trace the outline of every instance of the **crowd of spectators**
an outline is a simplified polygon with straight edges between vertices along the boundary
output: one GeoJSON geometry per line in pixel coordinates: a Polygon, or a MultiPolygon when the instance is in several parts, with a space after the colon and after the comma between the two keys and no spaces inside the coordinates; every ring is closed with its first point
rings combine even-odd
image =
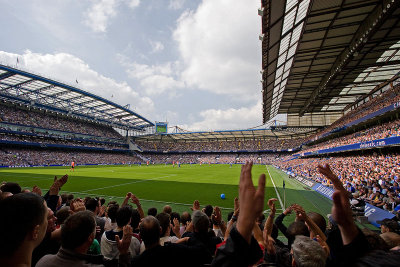
{"type": "Polygon", "coordinates": [[[135,142],[145,151],[157,151],[162,152],[166,151],[171,152],[183,152],[187,151],[198,152],[232,152],[244,150],[245,151],[252,151],[273,150],[275,151],[293,149],[299,148],[304,139],[300,138],[286,139],[279,139],[271,138],[269,139],[241,139],[233,141],[223,140],[206,140],[202,141],[198,140],[184,141],[143,141],[139,140],[135,142]]]}
{"type": "Polygon", "coordinates": [[[316,140],[320,138],[325,134],[330,132],[335,129],[340,128],[349,123],[353,121],[357,120],[366,116],[381,109],[394,104],[400,101],[400,86],[398,83],[397,85],[389,89],[381,94],[375,96],[368,101],[352,110],[348,112],[342,117],[326,128],[322,131],[315,135],[311,136],[308,140],[316,140]]]}
{"type": "Polygon", "coordinates": [[[386,155],[351,156],[320,158],[300,158],[291,160],[288,158],[281,160],[276,160],[273,164],[283,170],[289,171],[296,176],[304,177],[310,179],[328,186],[332,186],[331,181],[317,171],[317,165],[329,164],[335,169],[339,178],[348,190],[369,203],[389,211],[394,211],[395,207],[400,204],[400,154],[388,154],[386,155]]]}
{"type": "Polygon", "coordinates": [[[400,136],[400,119],[394,121],[375,126],[362,131],[336,138],[314,145],[308,148],[301,151],[302,153],[311,152],[318,150],[326,149],[335,147],[357,143],[364,142],[391,137],[400,136]]]}
{"type": "Polygon", "coordinates": [[[112,138],[121,140],[122,136],[111,127],[94,123],[87,121],[83,121],[78,119],[43,111],[35,110],[34,109],[28,110],[23,109],[17,106],[0,105],[0,122],[6,122],[21,125],[37,127],[47,129],[58,130],[67,132],[78,133],[95,136],[112,138]]]}
{"type": "Polygon", "coordinates": [[[71,161],[75,161],[76,165],[99,164],[133,164],[143,162],[143,160],[136,156],[125,153],[98,152],[76,151],[55,150],[45,149],[10,148],[0,148],[0,166],[11,166],[15,167],[24,166],[35,166],[58,165],[70,165],[71,161]]]}
{"type": "Polygon", "coordinates": [[[193,164],[229,164],[244,163],[247,161],[252,161],[257,164],[272,164],[275,160],[278,154],[248,153],[243,154],[231,153],[226,154],[210,153],[205,154],[201,153],[196,154],[192,153],[176,154],[161,154],[147,153],[143,155],[152,162],[156,164],[170,164],[174,163],[193,164]]]}
{"type": "Polygon", "coordinates": [[[60,138],[55,138],[36,136],[22,135],[18,135],[0,134],[0,141],[12,141],[28,143],[38,143],[42,145],[49,144],[53,144],[70,146],[85,147],[93,147],[109,149],[128,149],[128,145],[120,143],[112,143],[96,142],[92,141],[92,142],[84,140],[71,140],[60,138]]]}
{"type": "Polygon", "coordinates": [[[220,208],[209,205],[200,206],[199,201],[195,200],[191,209],[180,214],[167,204],[161,212],[154,208],[149,208],[146,216],[140,202],[140,192],[127,193],[122,203],[111,201],[106,203],[105,199],[93,197],[77,198],[70,194],[61,194],[62,187],[68,182],[68,174],[56,179],[46,194],[37,186],[22,189],[17,183],[2,182],[0,186],[0,212],[2,216],[0,223],[0,266],[35,266],[39,267],[58,266],[122,266],[126,267],[157,266],[223,266],[361,266],[397,266],[400,259],[399,224],[394,220],[385,220],[382,224],[380,234],[359,228],[354,221],[347,190],[328,165],[318,166],[318,172],[334,185],[332,212],[328,222],[323,215],[315,212],[308,212],[295,202],[277,216],[276,199],[266,196],[265,188],[266,178],[264,174],[260,175],[257,188],[254,187],[251,174],[252,164],[247,162],[241,169],[238,197],[234,199],[232,209],[226,221],[222,217],[220,208]],[[296,219],[288,226],[282,221],[293,212],[296,219]],[[262,213],[265,209],[265,202],[269,209],[266,220],[262,213]],[[278,238],[279,230],[286,239],[278,238]]]}

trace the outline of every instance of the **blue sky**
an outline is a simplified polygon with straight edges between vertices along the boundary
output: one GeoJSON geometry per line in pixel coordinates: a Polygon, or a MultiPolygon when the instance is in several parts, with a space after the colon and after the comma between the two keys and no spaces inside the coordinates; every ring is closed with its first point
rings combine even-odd
{"type": "Polygon", "coordinates": [[[0,47],[0,63],[14,65],[18,57],[20,68],[76,85],[75,80],[79,81],[79,88],[97,94],[122,105],[130,104],[131,109],[152,121],[168,121],[170,126],[177,125],[188,130],[244,129],[262,124],[260,71],[261,67],[261,43],[258,39],[261,29],[261,18],[256,14],[260,4],[260,0],[95,0],[0,0],[2,33],[2,41],[0,47]]]}

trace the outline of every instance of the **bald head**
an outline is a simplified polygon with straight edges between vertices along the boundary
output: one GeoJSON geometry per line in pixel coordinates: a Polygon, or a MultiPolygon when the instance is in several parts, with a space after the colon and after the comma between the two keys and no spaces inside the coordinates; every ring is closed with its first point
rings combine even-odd
{"type": "Polygon", "coordinates": [[[140,235],[142,239],[145,244],[145,247],[148,248],[158,244],[160,239],[161,229],[159,222],[154,216],[148,216],[143,219],[143,220],[139,227],[140,233],[140,235]]]}

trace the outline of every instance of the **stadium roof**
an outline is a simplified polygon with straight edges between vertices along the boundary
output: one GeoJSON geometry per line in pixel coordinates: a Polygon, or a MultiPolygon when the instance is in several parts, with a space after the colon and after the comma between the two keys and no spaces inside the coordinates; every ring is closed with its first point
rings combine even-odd
{"type": "Polygon", "coordinates": [[[188,140],[192,141],[217,140],[215,139],[223,140],[246,139],[257,139],[280,138],[304,137],[316,132],[318,127],[311,128],[307,127],[299,127],[273,126],[269,127],[271,128],[261,129],[231,130],[220,131],[202,132],[189,132],[167,133],[159,133],[151,135],[144,135],[140,136],[135,140],[162,141],[183,141],[188,140]]]}
{"type": "Polygon", "coordinates": [[[0,99],[17,103],[26,104],[35,107],[47,109],[73,116],[77,116],[103,123],[111,124],[112,126],[117,128],[141,130],[154,125],[153,123],[127,108],[103,98],[66,84],[4,65],[0,65],[0,99]]]}
{"type": "Polygon", "coordinates": [[[291,114],[328,114],[341,113],[358,99],[366,97],[376,86],[390,79],[400,71],[400,0],[261,0],[261,7],[258,14],[262,16],[262,33],[260,37],[262,42],[263,117],[264,123],[276,115],[286,113],[291,114]]]}

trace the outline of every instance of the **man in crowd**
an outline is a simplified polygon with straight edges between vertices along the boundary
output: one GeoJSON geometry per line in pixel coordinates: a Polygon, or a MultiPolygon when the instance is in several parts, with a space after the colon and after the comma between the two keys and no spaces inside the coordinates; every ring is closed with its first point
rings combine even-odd
{"type": "Polygon", "coordinates": [[[381,227],[381,232],[382,234],[388,232],[392,232],[399,233],[400,227],[397,221],[396,221],[392,219],[383,219],[385,220],[377,221],[377,222],[381,227]]]}
{"type": "MultiPolygon", "coordinates": [[[[66,220],[61,232],[61,247],[56,255],[46,255],[37,263],[36,267],[65,266],[72,266],[76,267],[85,266],[103,266],[103,255],[88,255],[87,252],[92,244],[96,234],[96,223],[92,212],[88,211],[81,211],[72,215],[66,220]]],[[[119,260],[119,266],[130,266],[129,258],[130,259],[128,250],[131,236],[131,229],[129,226],[124,229],[124,235],[121,241],[118,235],[116,238],[120,255],[119,260]]]]}
{"type": "Polygon", "coordinates": [[[1,213],[0,226],[0,234],[1,238],[0,247],[0,266],[31,266],[32,251],[42,242],[45,235],[47,227],[47,222],[48,210],[46,204],[41,197],[33,193],[25,193],[21,194],[17,194],[0,201],[0,209],[1,213]]]}
{"type": "Polygon", "coordinates": [[[33,252],[32,257],[32,266],[35,266],[38,261],[45,255],[50,254],[55,254],[58,252],[60,245],[61,229],[56,229],[56,223],[57,219],[54,215],[54,213],[50,208],[46,208],[48,209],[47,224],[46,233],[44,238],[42,242],[37,246],[33,252]]]}
{"type": "MultiPolygon", "coordinates": [[[[123,233],[123,227],[130,224],[132,213],[132,208],[129,206],[121,206],[117,212],[116,215],[117,228],[114,230],[107,231],[102,235],[101,242],[101,252],[105,259],[114,263],[118,263],[119,254],[118,247],[118,241],[114,238],[118,235],[120,239],[122,239],[123,233]]],[[[130,254],[132,257],[139,254],[140,248],[140,243],[138,239],[132,236],[130,245],[129,250],[130,254]]]]}
{"type": "Polygon", "coordinates": [[[99,243],[100,243],[102,235],[103,235],[104,231],[105,224],[106,220],[104,217],[101,217],[102,214],[101,213],[105,211],[100,205],[100,201],[94,198],[90,198],[85,204],[86,210],[90,211],[94,214],[96,222],[96,224],[100,229],[100,230],[96,232],[96,238],[99,243]]]}
{"type": "MultiPolygon", "coordinates": [[[[145,217],[140,225],[140,235],[145,245],[145,251],[141,254],[132,259],[132,266],[139,267],[150,267],[157,266],[172,267],[203,266],[203,264],[208,255],[204,255],[204,248],[195,246],[190,247],[183,244],[167,243],[163,246],[160,245],[160,239],[162,228],[161,228],[158,220],[152,216],[145,217]]],[[[210,259],[208,263],[212,262],[210,259]]]]}

